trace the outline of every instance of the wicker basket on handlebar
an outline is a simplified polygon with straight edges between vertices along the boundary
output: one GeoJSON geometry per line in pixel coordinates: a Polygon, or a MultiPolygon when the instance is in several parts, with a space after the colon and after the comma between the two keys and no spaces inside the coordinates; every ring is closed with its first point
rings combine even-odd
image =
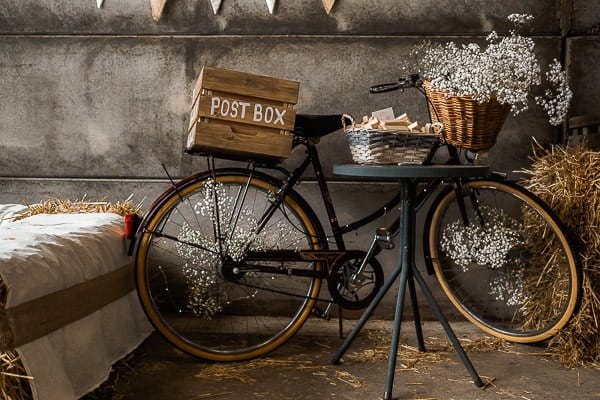
{"type": "Polygon", "coordinates": [[[437,133],[408,132],[397,130],[369,129],[356,128],[353,121],[350,127],[345,126],[345,130],[353,160],[359,164],[386,164],[409,165],[419,165],[429,161],[435,148],[439,145],[441,135],[437,133]]]}
{"type": "Polygon", "coordinates": [[[481,151],[490,149],[496,142],[497,137],[502,127],[510,109],[510,105],[502,104],[494,99],[484,103],[479,103],[469,96],[448,96],[446,92],[435,90],[428,81],[424,81],[423,85],[428,101],[432,121],[442,122],[444,128],[442,134],[445,142],[457,147],[473,151],[481,151]]]}

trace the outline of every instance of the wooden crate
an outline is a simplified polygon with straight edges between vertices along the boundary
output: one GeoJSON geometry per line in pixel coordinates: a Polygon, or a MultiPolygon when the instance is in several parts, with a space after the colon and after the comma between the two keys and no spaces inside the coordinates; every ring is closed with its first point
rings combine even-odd
{"type": "Polygon", "coordinates": [[[193,100],[186,151],[192,152],[223,154],[232,154],[238,156],[254,156],[284,159],[290,155],[293,137],[289,132],[294,129],[295,113],[293,107],[298,101],[299,83],[292,81],[204,66],[197,80],[193,94],[193,100]]]}
{"type": "Polygon", "coordinates": [[[576,116],[570,118],[567,125],[567,136],[563,143],[563,144],[571,147],[579,145],[583,145],[593,150],[600,150],[600,116],[596,115],[582,115],[576,116]]]}

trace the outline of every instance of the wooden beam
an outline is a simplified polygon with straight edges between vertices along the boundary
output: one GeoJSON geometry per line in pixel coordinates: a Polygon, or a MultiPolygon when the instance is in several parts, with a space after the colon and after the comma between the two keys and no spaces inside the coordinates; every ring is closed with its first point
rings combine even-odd
{"type": "Polygon", "coordinates": [[[558,12],[560,13],[559,17],[560,23],[561,35],[564,37],[568,36],[570,32],[572,27],[573,9],[574,5],[573,4],[573,0],[560,0],[560,6],[558,12]]]}

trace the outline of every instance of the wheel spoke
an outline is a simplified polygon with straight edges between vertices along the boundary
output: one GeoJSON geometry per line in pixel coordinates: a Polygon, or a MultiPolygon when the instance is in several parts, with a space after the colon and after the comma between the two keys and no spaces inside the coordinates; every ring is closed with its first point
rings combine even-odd
{"type": "Polygon", "coordinates": [[[237,194],[228,225],[228,236],[226,242],[227,246],[234,235],[237,224],[244,205],[244,203],[252,177],[252,174],[250,174],[244,187],[240,187],[237,194]],[[237,206],[239,201],[239,207],[237,206]],[[237,207],[237,212],[235,211],[237,207]]]}
{"type": "Polygon", "coordinates": [[[157,330],[182,350],[198,356],[215,360],[242,360],[265,353],[279,346],[297,330],[309,315],[318,295],[321,278],[315,263],[299,260],[286,261],[282,268],[278,263],[264,262],[244,263],[245,248],[253,251],[319,249],[312,238],[318,223],[307,218],[312,212],[298,208],[301,201],[290,202],[294,194],[272,209],[272,199],[277,188],[253,174],[226,173],[218,172],[213,176],[200,178],[163,201],[148,221],[137,257],[138,288],[143,306],[157,330]]]}
{"type": "Polygon", "coordinates": [[[578,300],[579,292],[573,282],[578,279],[579,274],[572,247],[556,221],[534,196],[515,186],[491,181],[475,181],[466,184],[465,190],[442,194],[434,203],[428,237],[429,253],[434,261],[435,272],[445,292],[464,315],[481,328],[494,335],[519,342],[533,342],[548,338],[557,328],[566,324],[578,300]],[[479,220],[480,224],[465,226],[461,221],[465,218],[470,221],[479,220]],[[465,197],[465,208],[461,209],[457,194],[465,197]]]}
{"type": "Polygon", "coordinates": [[[179,238],[172,236],[171,235],[158,232],[151,231],[149,230],[145,230],[145,232],[153,235],[160,238],[165,238],[185,245],[188,246],[200,249],[207,252],[215,254],[219,254],[219,253],[213,250],[196,243],[184,241],[179,239],[179,238]]]}

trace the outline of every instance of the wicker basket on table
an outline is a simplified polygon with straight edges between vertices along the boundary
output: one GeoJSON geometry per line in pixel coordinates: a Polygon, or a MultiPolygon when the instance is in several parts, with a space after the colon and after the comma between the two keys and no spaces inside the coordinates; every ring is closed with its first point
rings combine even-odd
{"type": "Polygon", "coordinates": [[[429,160],[432,153],[439,143],[441,136],[441,127],[434,133],[408,132],[399,130],[373,129],[368,129],[355,127],[354,120],[345,114],[345,117],[352,121],[352,125],[345,128],[346,134],[353,160],[359,164],[378,164],[419,165],[429,160]]]}
{"type": "Polygon", "coordinates": [[[432,121],[440,122],[444,125],[443,136],[445,142],[457,147],[473,151],[482,151],[490,149],[496,142],[497,137],[502,127],[510,109],[509,105],[501,104],[495,99],[480,104],[470,96],[449,96],[443,91],[436,91],[428,81],[424,81],[423,85],[428,101],[432,121]]]}

